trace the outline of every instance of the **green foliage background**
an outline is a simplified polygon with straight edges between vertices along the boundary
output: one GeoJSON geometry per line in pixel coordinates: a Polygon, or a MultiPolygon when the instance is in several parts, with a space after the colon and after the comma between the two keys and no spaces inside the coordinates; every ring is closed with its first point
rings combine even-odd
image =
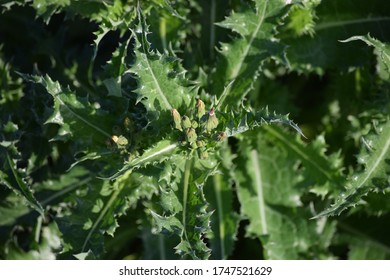
{"type": "Polygon", "coordinates": [[[47,1],[43,0],[0,0],[0,259],[390,259],[390,118],[390,1],[310,0],[295,1],[279,0],[82,0],[47,1]],[[189,125],[179,119],[175,123],[173,109],[192,120],[189,125]],[[205,113],[201,112],[199,99],[205,103],[205,113]]]}

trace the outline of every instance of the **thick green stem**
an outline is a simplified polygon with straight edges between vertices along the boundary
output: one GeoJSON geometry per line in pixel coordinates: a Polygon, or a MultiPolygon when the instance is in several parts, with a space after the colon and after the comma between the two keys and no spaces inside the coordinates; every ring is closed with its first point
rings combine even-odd
{"type": "Polygon", "coordinates": [[[186,217],[187,215],[187,203],[188,199],[189,183],[191,170],[192,166],[192,161],[193,163],[192,156],[191,158],[186,160],[185,167],[183,185],[183,214],[182,216],[183,232],[186,240],[188,240],[187,231],[186,229],[187,225],[186,217]]]}

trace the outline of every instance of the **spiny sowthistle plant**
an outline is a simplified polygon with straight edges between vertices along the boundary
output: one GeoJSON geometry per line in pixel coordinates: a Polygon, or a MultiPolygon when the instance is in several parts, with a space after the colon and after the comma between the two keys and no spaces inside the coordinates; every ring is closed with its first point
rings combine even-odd
{"type": "Polygon", "coordinates": [[[382,0],[349,2],[308,0],[298,1],[273,0],[233,1],[214,0],[136,1],[115,0],[110,2],[88,1],[65,1],[54,3],[7,1],[1,5],[0,38],[6,38],[0,48],[0,241],[0,258],[84,259],[95,258],[199,259],[254,258],[282,259],[389,258],[388,241],[389,192],[390,124],[389,115],[390,23],[387,13],[390,4],[382,0]],[[19,35],[18,40],[3,26],[16,26],[19,35]],[[286,112],[291,112],[300,127],[291,120],[286,112]]]}

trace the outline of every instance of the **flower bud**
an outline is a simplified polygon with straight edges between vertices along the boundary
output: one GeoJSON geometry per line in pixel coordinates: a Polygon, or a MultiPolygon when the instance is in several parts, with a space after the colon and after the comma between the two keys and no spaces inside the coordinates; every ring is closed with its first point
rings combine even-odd
{"type": "Polygon", "coordinates": [[[200,157],[203,161],[204,160],[208,159],[208,152],[205,150],[200,153],[200,157]]]}
{"type": "Polygon", "coordinates": [[[192,128],[196,129],[198,126],[198,122],[194,121],[192,121],[191,126],[192,128]]]}
{"type": "Polygon", "coordinates": [[[197,139],[197,135],[194,129],[192,128],[187,128],[186,131],[186,138],[187,140],[190,144],[196,141],[197,139]]]}
{"type": "Polygon", "coordinates": [[[196,142],[198,147],[204,147],[206,145],[205,141],[201,140],[199,140],[196,142]]]}
{"type": "Polygon", "coordinates": [[[203,101],[199,99],[198,100],[196,105],[197,109],[197,116],[199,119],[203,117],[205,114],[205,105],[203,101]]]}
{"type": "Polygon", "coordinates": [[[191,128],[192,125],[190,120],[187,116],[183,116],[182,119],[181,124],[184,129],[186,129],[191,128]]]}
{"type": "Polygon", "coordinates": [[[218,121],[217,117],[216,117],[214,108],[212,108],[208,114],[208,117],[205,125],[206,131],[210,132],[211,131],[217,127],[219,122],[218,121]]]}
{"type": "Polygon", "coordinates": [[[117,145],[121,146],[125,146],[128,145],[128,139],[125,137],[121,135],[121,136],[118,137],[117,142],[116,140],[117,145]]]}
{"type": "Polygon", "coordinates": [[[175,126],[176,129],[181,130],[182,130],[181,123],[181,117],[179,113],[176,109],[172,109],[171,111],[173,119],[175,126]]]}

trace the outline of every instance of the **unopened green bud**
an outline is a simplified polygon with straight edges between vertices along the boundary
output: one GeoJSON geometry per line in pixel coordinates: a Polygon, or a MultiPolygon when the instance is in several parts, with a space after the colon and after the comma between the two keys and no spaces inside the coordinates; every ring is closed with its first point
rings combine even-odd
{"type": "Polygon", "coordinates": [[[192,128],[187,128],[186,131],[186,138],[187,140],[190,144],[196,141],[197,139],[197,135],[194,129],[192,128]]]}
{"type": "Polygon", "coordinates": [[[196,142],[198,147],[204,147],[206,145],[205,141],[201,140],[200,140],[196,142]]]}
{"type": "Polygon", "coordinates": [[[196,105],[197,109],[197,116],[199,119],[203,117],[205,114],[205,105],[203,101],[199,99],[198,100],[196,105]]]}
{"type": "Polygon", "coordinates": [[[200,153],[200,158],[204,160],[208,159],[208,152],[205,150],[200,153]]]}
{"type": "Polygon", "coordinates": [[[212,108],[208,114],[208,116],[205,127],[207,129],[205,130],[209,132],[211,131],[217,127],[219,122],[218,121],[217,117],[216,117],[214,108],[212,108]]]}
{"type": "Polygon", "coordinates": [[[184,129],[191,128],[192,125],[190,120],[187,116],[183,116],[182,119],[181,124],[184,129]]]}
{"type": "Polygon", "coordinates": [[[116,140],[117,145],[121,146],[125,146],[128,145],[128,139],[125,137],[121,135],[121,136],[118,137],[117,142],[116,140]]]}
{"type": "Polygon", "coordinates": [[[193,149],[197,149],[198,147],[196,142],[192,142],[191,145],[191,146],[193,149]]]}
{"type": "Polygon", "coordinates": [[[196,129],[198,126],[198,122],[194,121],[192,121],[191,126],[192,128],[196,129]]]}
{"type": "Polygon", "coordinates": [[[182,130],[181,123],[181,117],[179,113],[176,109],[172,109],[171,113],[172,113],[173,120],[175,125],[175,128],[179,130],[182,130]]]}

